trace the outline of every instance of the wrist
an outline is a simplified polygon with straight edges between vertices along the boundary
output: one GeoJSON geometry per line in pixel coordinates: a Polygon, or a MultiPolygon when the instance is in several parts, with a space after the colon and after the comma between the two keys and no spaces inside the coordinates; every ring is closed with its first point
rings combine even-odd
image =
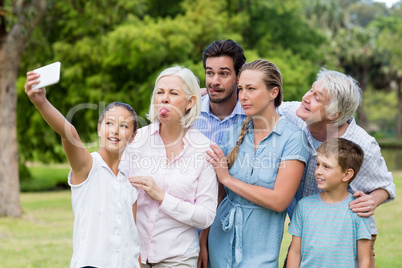
{"type": "Polygon", "coordinates": [[[221,177],[222,178],[218,180],[222,183],[220,184],[224,184],[222,185],[227,186],[228,182],[229,184],[232,178],[233,177],[229,174],[226,175],[221,177]]]}
{"type": "Polygon", "coordinates": [[[40,110],[46,108],[46,104],[47,106],[49,102],[48,101],[46,98],[46,96],[43,100],[39,100],[33,101],[32,102],[37,109],[40,110]]]}
{"type": "Polygon", "coordinates": [[[376,208],[377,207],[386,201],[389,197],[389,193],[384,189],[380,189],[382,188],[375,190],[368,194],[372,197],[372,198],[376,208]]]}
{"type": "Polygon", "coordinates": [[[157,200],[161,205],[165,197],[165,192],[164,191],[160,191],[159,195],[158,193],[158,198],[157,200]]]}

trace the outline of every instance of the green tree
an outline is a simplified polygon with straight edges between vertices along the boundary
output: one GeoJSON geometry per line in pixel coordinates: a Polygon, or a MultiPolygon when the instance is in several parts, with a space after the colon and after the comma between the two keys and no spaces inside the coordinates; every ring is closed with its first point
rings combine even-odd
{"type": "Polygon", "coordinates": [[[46,1],[42,0],[34,0],[30,1],[0,1],[0,107],[1,111],[0,124],[0,134],[2,138],[0,145],[1,156],[0,157],[0,216],[12,216],[17,217],[21,215],[21,211],[19,199],[18,151],[17,146],[17,131],[16,126],[17,98],[16,83],[18,68],[22,54],[26,47],[33,30],[45,13],[46,9],[46,1]]]}
{"type": "MultiPolygon", "coordinates": [[[[338,60],[339,67],[343,68],[346,74],[347,74],[358,80],[361,89],[364,93],[370,80],[370,76],[373,70],[377,65],[382,63],[382,55],[376,43],[376,38],[377,32],[375,28],[368,29],[359,27],[354,27],[350,29],[341,29],[334,39],[333,46],[333,50],[338,60]]],[[[364,129],[368,129],[368,123],[367,116],[364,109],[364,105],[361,105],[357,113],[359,123],[364,129]]]]}
{"type": "MultiPolygon", "coordinates": [[[[111,0],[93,4],[83,1],[79,6],[75,1],[57,2],[45,22],[41,26],[38,36],[47,36],[44,41],[45,53],[41,52],[42,48],[37,46],[37,41],[33,40],[29,49],[30,55],[35,55],[34,58],[27,58],[22,67],[23,73],[40,65],[57,60],[62,62],[61,82],[48,89],[48,96],[64,115],[75,114],[71,119],[88,146],[96,147],[97,137],[95,133],[99,112],[106,103],[116,100],[122,100],[132,104],[141,117],[145,118],[156,75],[164,68],[173,65],[195,66],[199,76],[203,77],[201,58],[202,51],[212,40],[229,37],[238,39],[239,35],[223,33],[230,23],[224,10],[224,3],[204,0],[200,1],[182,1],[180,12],[171,16],[153,18],[147,14],[148,3],[144,0],[140,6],[126,4],[123,0],[111,0]],[[91,16],[90,14],[103,14],[99,18],[91,16]],[[104,8],[111,5],[115,8],[104,8]]],[[[20,142],[26,149],[21,153],[25,159],[35,159],[43,161],[63,161],[65,158],[60,146],[58,136],[47,127],[25,96],[20,96],[19,134],[20,142]],[[47,137],[45,141],[40,139],[44,132],[47,137]],[[24,140],[27,132],[32,138],[24,140]],[[23,124],[30,120],[31,125],[23,124]]],[[[142,125],[147,122],[142,119],[142,125]]]]}
{"type": "MultiPolygon", "coordinates": [[[[322,45],[327,42],[325,36],[309,25],[303,14],[303,10],[298,1],[248,1],[238,0],[216,1],[211,0],[164,2],[157,0],[126,1],[120,0],[83,1],[66,0],[55,2],[54,7],[34,34],[20,68],[23,75],[28,70],[57,60],[62,62],[61,82],[48,89],[48,96],[64,115],[73,115],[71,119],[87,146],[97,148],[96,126],[99,112],[106,103],[116,100],[121,100],[131,104],[140,116],[142,125],[148,123],[145,119],[156,76],[165,68],[174,65],[181,65],[190,68],[200,78],[201,86],[205,86],[205,76],[201,61],[203,49],[214,40],[231,38],[243,46],[247,54],[252,54],[248,61],[258,58],[265,58],[276,63],[284,75],[285,100],[299,100],[314,79],[316,71],[325,61],[322,45]]],[[[20,152],[21,158],[45,161],[63,161],[65,158],[57,135],[49,129],[21,91],[19,102],[19,142],[24,145],[25,150],[20,152]],[[31,139],[23,139],[29,133],[31,139]],[[30,125],[23,124],[30,120],[30,125]],[[46,139],[40,139],[44,134],[46,139]]],[[[21,85],[25,79],[22,75],[20,81],[21,85]]]]}
{"type": "Polygon", "coordinates": [[[244,9],[243,14],[246,19],[245,25],[242,29],[242,34],[246,47],[257,50],[258,54],[262,56],[266,55],[269,50],[288,50],[304,59],[308,59],[314,62],[318,62],[322,61],[323,57],[322,51],[317,48],[326,41],[326,37],[310,26],[303,16],[303,8],[298,1],[264,1],[251,1],[244,9]]]}
{"type": "MultiPolygon", "coordinates": [[[[74,113],[71,120],[78,130],[89,147],[96,147],[97,138],[94,134],[96,129],[96,119],[99,115],[99,111],[110,98],[97,102],[100,96],[109,93],[104,89],[111,86],[106,78],[111,75],[106,73],[104,83],[97,82],[102,73],[102,60],[105,55],[105,49],[100,45],[102,38],[117,27],[130,16],[143,17],[148,6],[145,0],[133,1],[113,0],[91,1],[81,1],[68,0],[64,1],[56,1],[34,33],[20,67],[20,73],[24,74],[21,80],[25,80],[24,75],[27,71],[54,61],[62,61],[61,82],[48,89],[48,96],[60,111],[66,115],[74,113]]],[[[22,159],[33,159],[48,162],[55,162],[65,161],[65,157],[57,134],[47,127],[40,115],[26,97],[21,89],[18,104],[18,135],[19,143],[24,146],[24,150],[19,152],[22,159]],[[24,123],[28,121],[32,123],[29,125],[24,123]],[[26,139],[28,133],[30,138],[26,139]]]]}
{"type": "Polygon", "coordinates": [[[363,1],[359,1],[350,5],[346,7],[345,12],[346,13],[345,20],[345,25],[349,27],[358,26],[365,28],[370,24],[370,22],[379,17],[389,16],[390,11],[384,3],[375,2],[373,3],[367,3],[363,1]]]}
{"type": "Polygon", "coordinates": [[[394,16],[380,19],[374,23],[381,31],[377,39],[378,44],[383,53],[385,64],[381,67],[382,77],[384,77],[383,81],[388,82],[388,86],[395,90],[397,94],[398,103],[397,116],[397,128],[396,135],[397,139],[401,139],[402,135],[402,52],[400,46],[402,42],[402,18],[398,16],[394,16]]]}
{"type": "Polygon", "coordinates": [[[308,19],[310,24],[315,27],[322,29],[326,34],[332,36],[336,34],[338,30],[344,27],[344,18],[345,14],[344,11],[340,5],[339,1],[335,0],[319,0],[311,1],[309,0],[304,2],[305,8],[305,15],[308,19]]]}

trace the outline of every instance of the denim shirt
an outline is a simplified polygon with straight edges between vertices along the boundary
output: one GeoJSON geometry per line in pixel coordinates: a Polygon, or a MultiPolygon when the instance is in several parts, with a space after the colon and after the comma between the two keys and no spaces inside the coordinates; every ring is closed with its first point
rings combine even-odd
{"type": "MultiPolygon", "coordinates": [[[[275,183],[279,168],[280,162],[288,160],[298,160],[306,163],[309,158],[308,143],[305,135],[301,129],[288,122],[286,118],[282,116],[278,121],[272,132],[260,142],[256,151],[254,149],[254,137],[253,122],[251,121],[248,127],[248,132],[239,148],[239,153],[233,165],[229,171],[232,176],[249,184],[260,186],[267,188],[272,189],[275,183]]],[[[222,140],[221,147],[225,155],[228,155],[236,144],[239,134],[241,130],[242,124],[235,125],[232,131],[228,131],[222,140]]],[[[236,195],[235,199],[244,204],[252,203],[236,195]]],[[[226,189],[231,196],[230,190],[226,189]]]]}
{"type": "MultiPolygon", "coordinates": [[[[277,212],[257,205],[226,188],[227,195],[218,208],[215,220],[211,227],[209,235],[209,250],[211,267],[277,267],[279,253],[283,232],[283,228],[286,212],[277,212]]],[[[264,187],[269,189],[273,189],[281,162],[288,160],[298,160],[305,163],[309,160],[308,144],[304,132],[296,126],[288,122],[285,117],[281,117],[272,132],[260,142],[256,151],[254,149],[254,133],[252,120],[248,127],[248,132],[239,148],[239,154],[229,172],[235,178],[250,184],[264,187]]],[[[226,156],[235,146],[242,126],[238,124],[225,133],[220,146],[226,156]]]]}

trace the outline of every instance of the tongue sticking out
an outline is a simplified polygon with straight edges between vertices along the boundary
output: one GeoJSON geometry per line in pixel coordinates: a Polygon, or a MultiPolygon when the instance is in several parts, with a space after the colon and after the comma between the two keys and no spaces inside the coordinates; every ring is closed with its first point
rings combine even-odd
{"type": "Polygon", "coordinates": [[[161,116],[165,116],[169,114],[169,110],[166,108],[161,108],[159,112],[159,113],[161,116]]]}

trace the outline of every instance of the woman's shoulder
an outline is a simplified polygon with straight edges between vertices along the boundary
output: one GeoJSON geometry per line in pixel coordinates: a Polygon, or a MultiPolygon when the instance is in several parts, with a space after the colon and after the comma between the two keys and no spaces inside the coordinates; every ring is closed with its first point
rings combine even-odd
{"type": "Polygon", "coordinates": [[[152,132],[152,129],[155,129],[156,126],[155,123],[152,123],[148,125],[142,127],[137,130],[137,135],[140,134],[148,133],[152,132]]]}
{"type": "Polygon", "coordinates": [[[84,181],[78,184],[72,184],[72,176],[73,172],[71,169],[68,175],[68,183],[72,189],[79,188],[83,185],[87,185],[88,181],[92,181],[92,178],[95,177],[99,170],[102,170],[99,168],[103,165],[101,164],[107,165],[100,154],[97,151],[90,153],[92,160],[92,165],[87,176],[84,181]]]}
{"type": "Polygon", "coordinates": [[[239,123],[237,123],[230,126],[228,129],[233,132],[240,132],[243,125],[243,122],[239,123]]]}
{"type": "Polygon", "coordinates": [[[96,165],[94,164],[98,165],[103,162],[104,162],[104,161],[101,155],[97,152],[93,152],[89,154],[92,156],[93,161],[93,165],[96,165]]]}
{"type": "Polygon", "coordinates": [[[282,119],[284,126],[285,124],[285,127],[291,131],[295,132],[302,131],[302,130],[299,126],[295,124],[290,120],[289,119],[286,115],[282,115],[281,117],[281,121],[282,119]]]}
{"type": "Polygon", "coordinates": [[[243,124],[243,122],[239,123],[237,123],[229,126],[226,130],[223,136],[224,136],[223,140],[233,140],[236,142],[241,131],[243,124]]]}
{"type": "Polygon", "coordinates": [[[152,122],[150,125],[145,126],[138,129],[134,139],[128,146],[128,148],[135,148],[140,147],[147,143],[152,133],[152,130],[154,127],[152,122]]]}
{"type": "Polygon", "coordinates": [[[286,136],[295,138],[306,137],[306,135],[304,131],[298,126],[293,123],[285,116],[281,116],[280,123],[282,125],[278,126],[279,130],[279,132],[284,133],[286,133],[286,136]]]}
{"type": "Polygon", "coordinates": [[[237,123],[229,126],[226,130],[224,135],[231,137],[235,137],[236,141],[237,141],[238,136],[240,133],[243,126],[243,122],[239,123],[237,123]]]}

